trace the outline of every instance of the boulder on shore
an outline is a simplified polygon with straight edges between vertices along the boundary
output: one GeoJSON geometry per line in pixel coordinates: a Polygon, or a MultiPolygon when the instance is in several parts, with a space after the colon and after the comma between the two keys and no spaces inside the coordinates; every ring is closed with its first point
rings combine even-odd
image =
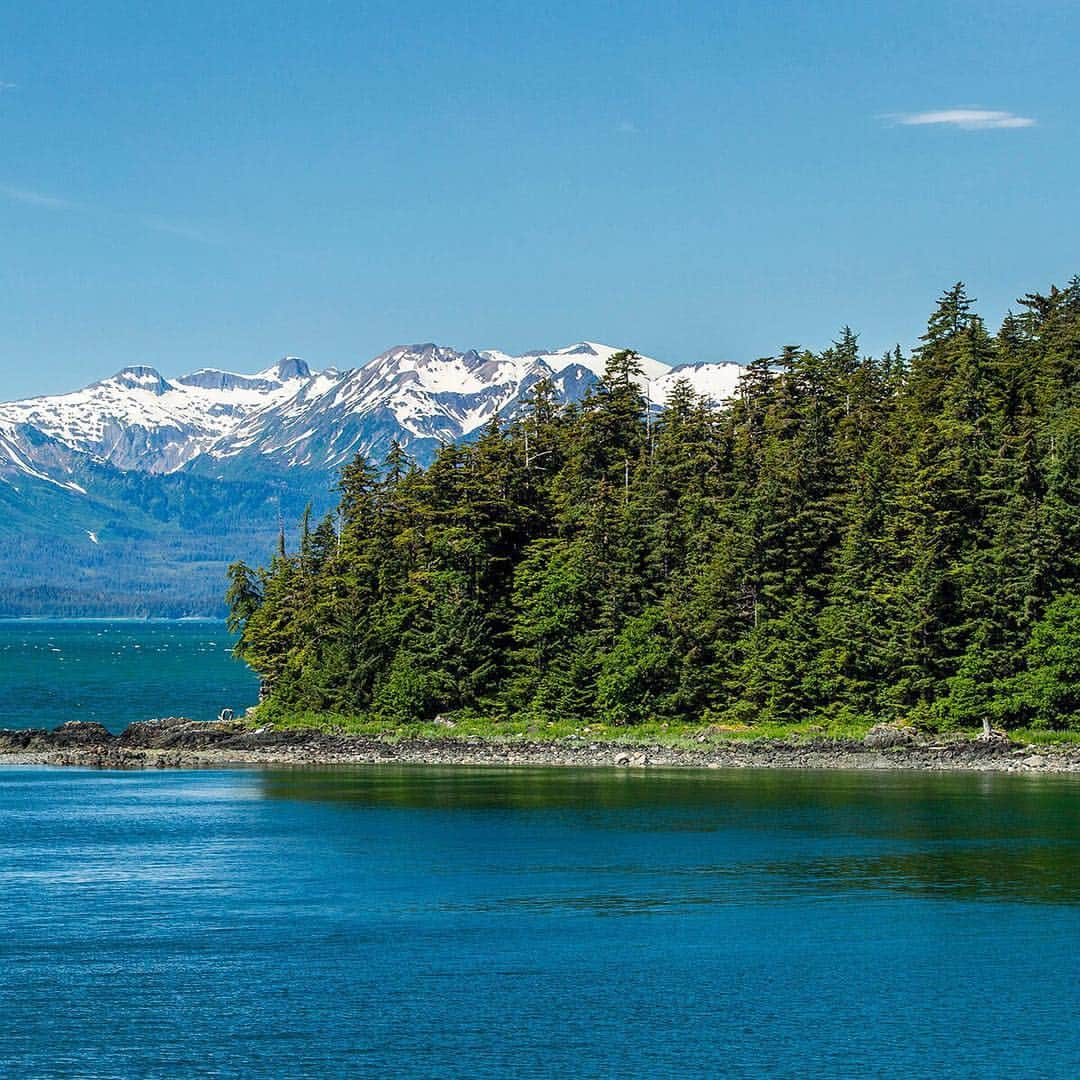
{"type": "Polygon", "coordinates": [[[904,747],[916,745],[919,741],[917,735],[913,729],[894,724],[880,723],[871,728],[864,737],[862,741],[864,746],[870,749],[889,749],[895,747],[904,747]]]}

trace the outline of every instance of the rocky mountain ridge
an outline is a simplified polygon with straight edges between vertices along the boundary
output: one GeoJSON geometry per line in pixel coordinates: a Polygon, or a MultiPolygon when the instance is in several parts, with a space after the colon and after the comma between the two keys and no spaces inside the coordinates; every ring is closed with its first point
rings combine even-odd
{"type": "MultiPolygon", "coordinates": [[[[395,438],[420,462],[427,462],[440,443],[465,438],[495,417],[510,417],[529,388],[542,378],[551,378],[562,401],[579,401],[601,376],[614,347],[584,341],[566,348],[514,355],[495,350],[456,350],[430,343],[392,348],[356,369],[312,371],[304,361],[293,356],[251,376],[207,368],[169,380],[153,367],[136,365],[74,393],[0,404],[0,481],[27,474],[78,491],[78,457],[127,471],[165,474],[181,471],[221,478],[281,474],[293,469],[332,474],[358,452],[379,459],[395,438]]],[[[643,356],[643,390],[661,407],[674,381],[685,374],[700,392],[719,400],[733,392],[741,368],[730,363],[671,366],[643,356]]]]}

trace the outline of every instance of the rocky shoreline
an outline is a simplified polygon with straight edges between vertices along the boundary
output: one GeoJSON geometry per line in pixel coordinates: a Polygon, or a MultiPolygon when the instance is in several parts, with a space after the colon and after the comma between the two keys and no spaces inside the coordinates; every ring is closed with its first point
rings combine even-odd
{"type": "Polygon", "coordinates": [[[458,737],[388,739],[302,730],[253,729],[242,722],[212,723],[170,718],[134,723],[117,736],[96,723],[70,722],[49,731],[42,729],[0,731],[0,763],[72,766],[97,769],[206,768],[237,766],[297,766],[379,764],[606,767],[911,769],[1028,772],[1080,772],[1080,746],[1020,746],[1003,737],[982,741],[956,737],[932,742],[906,729],[879,726],[861,740],[705,740],[688,747],[602,742],[574,736],[552,741],[458,737]]]}

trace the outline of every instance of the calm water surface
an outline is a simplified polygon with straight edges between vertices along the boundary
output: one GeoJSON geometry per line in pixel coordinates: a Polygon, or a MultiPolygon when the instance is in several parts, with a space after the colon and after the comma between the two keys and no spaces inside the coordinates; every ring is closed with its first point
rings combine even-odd
{"type": "Polygon", "coordinates": [[[131,721],[178,714],[201,720],[214,719],[225,706],[239,713],[257,701],[258,683],[251,670],[231,656],[232,640],[221,623],[175,623],[31,621],[0,621],[0,728],[52,727],[69,720],[95,721],[118,733],[131,721]]]}
{"type": "Polygon", "coordinates": [[[366,769],[115,774],[41,769],[0,771],[0,1074],[7,1076],[262,1076],[619,1077],[691,1076],[1068,1077],[1080,1073],[1080,846],[1077,839],[1080,783],[1040,776],[443,769],[379,767],[366,769]]]}
{"type": "MultiPolygon", "coordinates": [[[[1080,1073],[1080,777],[827,772],[369,768],[365,769],[122,773],[4,767],[0,762],[0,1077],[1073,1077],[1080,1073]]],[[[253,679],[228,657],[225,634],[212,626],[10,624],[0,629],[0,727],[96,718],[117,729],[133,717],[182,712],[205,716],[252,700],[253,679]]]]}

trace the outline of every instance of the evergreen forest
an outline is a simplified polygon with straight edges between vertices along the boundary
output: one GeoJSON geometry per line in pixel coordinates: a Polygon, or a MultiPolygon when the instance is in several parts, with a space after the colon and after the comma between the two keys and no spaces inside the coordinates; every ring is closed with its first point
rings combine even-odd
{"type": "Polygon", "coordinates": [[[391,726],[465,715],[491,722],[730,725],[907,722],[929,729],[1080,729],[1080,278],[1064,287],[1025,296],[995,334],[989,331],[960,283],[943,294],[916,348],[867,358],[848,328],[821,353],[792,346],[747,365],[734,398],[717,406],[680,381],[661,412],[644,399],[634,352],[614,354],[603,377],[581,402],[561,407],[549,382],[537,381],[509,419],[495,419],[469,444],[444,446],[423,470],[395,443],[384,462],[353,461],[340,476],[338,510],[319,522],[305,519],[296,551],[282,541],[267,567],[231,566],[228,600],[239,653],[267,682],[267,715],[351,716],[391,726]]]}

